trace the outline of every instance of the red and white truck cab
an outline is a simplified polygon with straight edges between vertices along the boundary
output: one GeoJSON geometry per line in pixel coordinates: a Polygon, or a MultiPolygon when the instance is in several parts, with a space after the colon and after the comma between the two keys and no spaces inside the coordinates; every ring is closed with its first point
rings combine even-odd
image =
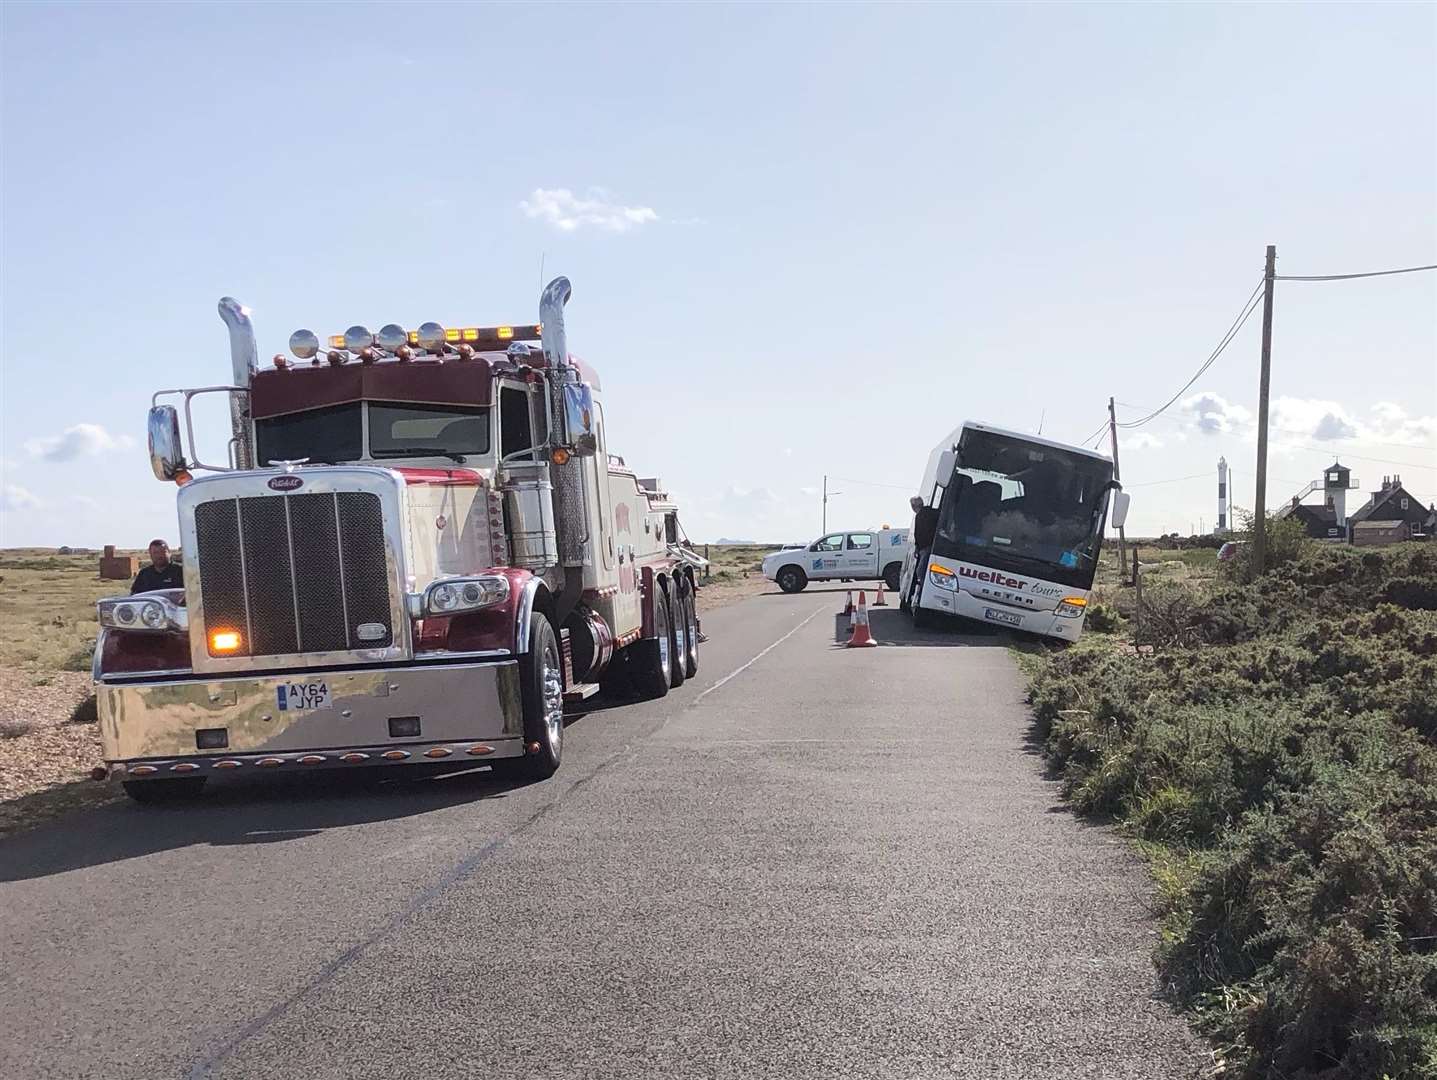
{"type": "Polygon", "coordinates": [[[608,450],[598,375],[568,352],[563,317],[571,286],[559,277],[543,291],[537,325],[350,329],[325,348],[305,329],[290,337],[291,353],[261,371],[248,311],[228,297],[218,306],[230,333],[232,385],[158,393],[149,418],[150,454],[157,477],[176,482],[185,589],[102,599],[93,669],[106,771],[140,801],[193,793],[215,772],[393,766],[451,759],[488,763],[499,773],[540,780],[559,768],[565,702],[596,692],[600,679],[653,696],[697,673],[696,569],[705,564],[687,545],[674,507],[656,479],[643,479],[608,450]],[[212,391],[229,395],[232,427],[227,465],[197,461],[189,402],[212,391]],[[182,396],[188,455],[177,408],[159,399],[182,396]]]}

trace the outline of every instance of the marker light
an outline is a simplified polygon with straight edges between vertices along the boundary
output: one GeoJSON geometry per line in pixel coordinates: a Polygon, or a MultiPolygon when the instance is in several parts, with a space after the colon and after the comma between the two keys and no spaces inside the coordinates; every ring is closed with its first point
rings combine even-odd
{"type": "Polygon", "coordinates": [[[397,324],[391,323],[381,328],[375,339],[380,347],[389,352],[394,353],[407,343],[407,335],[404,329],[397,324]]]}
{"type": "Polygon", "coordinates": [[[347,329],[343,336],[343,345],[348,351],[357,353],[372,346],[375,341],[374,335],[362,325],[354,325],[347,329]]]}
{"type": "Polygon", "coordinates": [[[317,336],[311,331],[307,329],[299,329],[292,334],[289,340],[289,347],[292,354],[300,359],[313,359],[319,351],[319,341],[317,336]]]}
{"type": "Polygon", "coordinates": [[[498,338],[503,341],[507,341],[512,339],[514,334],[513,328],[509,326],[502,326],[497,328],[496,333],[498,338]]]}
{"type": "Polygon", "coordinates": [[[441,351],[447,336],[444,327],[434,322],[426,322],[421,325],[414,337],[413,343],[432,353],[441,351]]]}
{"type": "Polygon", "coordinates": [[[1055,614],[1061,617],[1074,618],[1082,616],[1085,612],[1088,601],[1087,597],[1081,596],[1070,596],[1063,599],[1056,607],[1055,614]]]}
{"type": "Polygon", "coordinates": [[[550,456],[552,463],[561,466],[567,463],[570,459],[570,454],[568,450],[561,447],[556,447],[551,451],[550,456]]]}
{"type": "Polygon", "coordinates": [[[225,630],[217,630],[212,633],[210,638],[211,652],[216,653],[234,652],[240,648],[241,636],[237,631],[225,630]]]}
{"type": "Polygon", "coordinates": [[[193,477],[189,470],[183,468],[176,470],[173,480],[179,488],[193,481],[193,477]]]}

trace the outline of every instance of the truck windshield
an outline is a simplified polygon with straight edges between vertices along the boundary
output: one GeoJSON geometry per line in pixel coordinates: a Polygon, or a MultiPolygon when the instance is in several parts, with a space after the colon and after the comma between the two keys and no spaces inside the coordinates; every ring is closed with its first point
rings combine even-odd
{"type": "Polygon", "coordinates": [[[371,403],[369,407],[369,441],[371,457],[444,456],[487,453],[490,445],[490,415],[487,407],[469,407],[371,403]]]}
{"type": "Polygon", "coordinates": [[[363,457],[361,404],[356,402],[262,419],[256,422],[257,460],[261,466],[277,461],[345,462],[358,460],[363,457]]]}
{"type": "Polygon", "coordinates": [[[969,429],[961,437],[954,474],[944,491],[934,545],[935,554],[1035,576],[1080,588],[1090,588],[1096,565],[1112,468],[1105,460],[1009,436],[969,429]]]}

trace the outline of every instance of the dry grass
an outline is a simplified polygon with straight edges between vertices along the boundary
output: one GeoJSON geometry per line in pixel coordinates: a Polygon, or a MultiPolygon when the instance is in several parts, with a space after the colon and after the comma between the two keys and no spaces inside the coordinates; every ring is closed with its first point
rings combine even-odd
{"type": "Polygon", "coordinates": [[[762,578],[761,563],[764,556],[779,548],[774,545],[699,545],[698,548],[711,562],[707,579],[698,591],[698,608],[701,613],[777,588],[774,584],[762,578]]]}
{"type": "Polygon", "coordinates": [[[130,582],[98,578],[98,554],[58,555],[49,550],[11,549],[0,552],[0,836],[78,806],[93,805],[116,797],[113,788],[88,780],[87,772],[101,760],[89,672],[90,658],[97,632],[94,602],[101,597],[126,593],[130,582]]]}

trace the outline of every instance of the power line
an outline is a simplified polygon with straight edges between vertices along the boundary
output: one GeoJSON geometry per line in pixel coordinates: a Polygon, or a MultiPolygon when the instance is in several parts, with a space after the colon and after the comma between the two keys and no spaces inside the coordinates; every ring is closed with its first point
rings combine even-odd
{"type": "Polygon", "coordinates": [[[1437,471],[1437,466],[1420,463],[1370,457],[1331,448],[1321,448],[1294,444],[1296,448],[1326,455],[1331,454],[1335,457],[1347,457],[1359,460],[1431,471],[1437,471]]]}
{"type": "Polygon", "coordinates": [[[866,486],[908,491],[910,487],[906,485],[895,485],[871,482],[857,479],[831,475],[831,479],[849,483],[855,483],[866,486]]]}
{"type": "Polygon", "coordinates": [[[1265,281],[1261,278],[1253,291],[1245,302],[1238,316],[1216,348],[1181,389],[1162,406],[1139,420],[1121,423],[1116,426],[1127,429],[1139,427],[1155,418],[1174,404],[1212,365],[1222,354],[1235,337],[1257,306],[1265,281]]]}
{"type": "Polygon", "coordinates": [[[1282,281],[1315,282],[1337,281],[1386,276],[1416,272],[1437,270],[1437,264],[1370,272],[1330,275],[1313,275],[1309,276],[1291,275],[1275,275],[1275,280],[1282,281]]]}
{"type": "Polygon", "coordinates": [[[1211,470],[1203,473],[1181,477],[1127,484],[1124,484],[1124,488],[1132,487],[1151,486],[1198,479],[1213,479],[1215,476],[1215,472],[1211,470]]]}

